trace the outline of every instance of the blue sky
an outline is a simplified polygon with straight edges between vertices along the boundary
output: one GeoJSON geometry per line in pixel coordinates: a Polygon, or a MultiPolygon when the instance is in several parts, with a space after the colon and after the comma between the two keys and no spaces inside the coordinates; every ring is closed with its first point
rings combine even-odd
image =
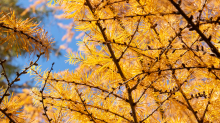
{"type": "MultiPolygon", "coordinates": [[[[55,19],[51,14],[49,17],[45,17],[44,21],[41,24],[47,32],[48,30],[49,35],[56,41],[58,46],[61,45],[65,43],[65,41],[61,41],[62,36],[65,35],[66,31],[66,30],[61,28],[56,24],[59,22],[60,22],[67,25],[68,24],[72,21],[68,20],[59,20],[55,19]]],[[[73,70],[77,67],[73,65],[69,65],[69,63],[65,63],[65,59],[66,60],[68,59],[64,56],[68,53],[64,50],[61,50],[62,56],[57,57],[56,55],[55,57],[55,53],[53,53],[50,55],[50,59],[47,61],[46,59],[42,59],[42,58],[39,60],[38,64],[41,65],[42,70],[50,69],[51,66],[54,61],[55,63],[53,72],[56,72],[66,70],[66,69],[73,70]]],[[[17,59],[16,60],[16,64],[19,65],[23,66],[29,64],[32,57],[27,56],[25,57],[20,57],[17,59]]],[[[76,42],[75,37],[81,32],[75,32],[75,34],[72,40],[72,41],[68,46],[72,48],[73,51],[77,51],[78,47],[76,44],[79,39],[76,42]]],[[[28,2],[31,0],[19,0],[18,5],[20,5],[25,8],[29,6],[32,3],[28,2]]],[[[32,80],[30,79],[34,76],[31,76],[28,74],[26,75],[21,76],[21,80],[19,84],[21,84],[25,82],[25,81],[32,80]]]]}

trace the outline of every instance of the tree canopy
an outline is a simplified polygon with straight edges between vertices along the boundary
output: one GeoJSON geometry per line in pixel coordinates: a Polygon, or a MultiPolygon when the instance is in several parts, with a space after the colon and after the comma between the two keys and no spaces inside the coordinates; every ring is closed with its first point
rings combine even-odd
{"type": "Polygon", "coordinates": [[[36,61],[31,61],[29,66],[25,67],[23,71],[17,73],[16,78],[12,81],[8,81],[4,66],[5,60],[1,59],[0,63],[3,69],[2,76],[4,76],[8,83],[7,89],[1,89],[0,109],[2,122],[48,122],[52,123],[65,122],[79,122],[110,123],[114,122],[121,123],[153,123],[157,122],[168,123],[174,123],[178,122],[189,123],[200,123],[219,122],[220,116],[220,100],[219,96],[220,86],[220,71],[219,31],[220,19],[219,15],[220,9],[220,1],[216,0],[73,0],[51,0],[49,4],[55,7],[61,7],[64,11],[62,16],[68,19],[73,19],[74,21],[72,25],[76,30],[84,32],[85,36],[78,42],[79,48],[77,52],[70,52],[66,55],[68,63],[78,65],[77,69],[58,72],[53,72],[53,67],[57,63],[51,65],[50,69],[46,71],[41,71],[41,67],[36,62],[43,56],[49,59],[49,54],[53,40],[35,23],[30,21],[30,19],[22,20],[17,19],[13,11],[8,14],[2,14],[0,21],[0,32],[7,32],[7,37],[2,37],[3,41],[0,44],[8,43],[8,48],[16,48],[17,53],[22,49],[31,54],[36,55],[36,61]],[[27,96],[28,90],[24,90],[24,94],[12,95],[7,91],[15,82],[20,81],[19,76],[27,73],[34,76],[34,80],[41,86],[32,89],[27,96]],[[19,40],[8,40],[13,38],[17,36],[19,40]],[[25,115],[33,111],[33,115],[25,115]],[[30,103],[30,99],[35,104],[30,103]],[[26,95],[28,98],[22,98],[26,95]],[[18,104],[16,100],[20,100],[18,104]]]}

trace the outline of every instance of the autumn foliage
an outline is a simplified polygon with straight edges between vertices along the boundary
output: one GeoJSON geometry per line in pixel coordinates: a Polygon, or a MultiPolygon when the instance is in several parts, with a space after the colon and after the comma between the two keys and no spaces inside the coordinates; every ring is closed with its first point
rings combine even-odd
{"type": "Polygon", "coordinates": [[[8,80],[4,70],[4,63],[7,60],[1,60],[0,63],[3,69],[2,74],[8,82],[8,87],[1,90],[0,108],[1,114],[1,122],[43,122],[58,123],[62,122],[85,123],[89,122],[100,123],[149,123],[198,123],[216,123],[220,122],[220,71],[220,53],[219,49],[220,29],[220,0],[122,0],[51,0],[49,5],[55,7],[60,7],[64,12],[60,16],[74,20],[72,26],[78,31],[85,32],[84,36],[78,44],[79,48],[79,52],[70,52],[66,55],[68,63],[78,65],[77,70],[68,70],[57,73],[53,72],[53,67],[56,63],[51,65],[48,71],[41,71],[40,65],[36,64],[40,57],[44,55],[49,58],[50,47],[53,41],[37,24],[28,19],[23,21],[16,18],[12,11],[8,14],[2,13],[0,20],[0,32],[6,32],[8,36],[0,38],[4,39],[0,44],[8,43],[8,49],[16,46],[18,55],[21,48],[30,53],[39,53],[36,57],[36,61],[31,61],[30,65],[23,69],[12,82],[8,80]],[[19,76],[27,73],[33,75],[35,80],[42,87],[36,87],[31,90],[24,90],[24,93],[18,94],[10,94],[8,90],[15,82],[20,80],[19,76]]]}

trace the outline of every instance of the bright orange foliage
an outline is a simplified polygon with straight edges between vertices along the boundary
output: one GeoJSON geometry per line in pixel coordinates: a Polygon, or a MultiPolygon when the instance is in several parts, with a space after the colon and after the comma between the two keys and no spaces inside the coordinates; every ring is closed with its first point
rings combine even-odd
{"type": "MultiPolygon", "coordinates": [[[[34,61],[30,64],[28,73],[35,76],[37,82],[42,84],[42,88],[33,88],[31,95],[37,107],[42,109],[43,115],[41,121],[53,123],[64,122],[83,123],[91,122],[100,123],[104,122],[131,123],[196,123],[220,122],[220,71],[220,52],[218,48],[220,36],[220,19],[219,15],[220,9],[220,0],[125,0],[51,0],[51,4],[55,4],[55,6],[62,6],[65,18],[74,20],[73,28],[86,34],[79,43],[80,51],[76,53],[70,52],[66,55],[67,61],[71,64],[77,64],[78,68],[73,71],[68,70],[63,72],[53,73],[52,68],[48,71],[41,72],[41,68],[34,61]]],[[[13,122],[22,122],[29,117],[22,116],[25,110],[20,107],[26,103],[16,104],[14,100],[7,101],[7,90],[2,90],[1,106],[0,110],[2,114],[0,119],[13,122]]],[[[14,28],[15,26],[8,28],[8,23],[15,19],[12,15],[8,20],[2,17],[0,28],[11,31],[7,38],[11,38],[14,34],[24,35],[24,39],[31,35],[39,34],[31,30],[33,26],[27,26],[23,25],[21,31],[14,28]]],[[[36,38],[34,45],[41,51],[48,52],[39,42],[48,46],[51,44],[47,37],[42,34],[36,38]]],[[[32,40],[27,40],[26,43],[33,42],[32,40]]],[[[2,68],[4,61],[1,60],[2,68]]],[[[19,25],[18,21],[13,22],[19,25]]],[[[9,87],[13,82],[9,82],[9,87]]],[[[3,75],[7,78],[3,71],[3,75]]]]}

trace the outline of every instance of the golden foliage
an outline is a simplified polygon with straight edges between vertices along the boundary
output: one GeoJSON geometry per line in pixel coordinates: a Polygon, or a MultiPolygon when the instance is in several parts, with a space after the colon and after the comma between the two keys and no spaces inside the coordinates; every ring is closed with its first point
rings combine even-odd
{"type": "MultiPolygon", "coordinates": [[[[62,6],[65,18],[70,18],[74,20],[74,28],[85,33],[85,35],[79,43],[79,52],[70,52],[66,55],[67,61],[71,64],[78,64],[78,68],[75,71],[51,72],[53,65],[49,71],[41,72],[40,67],[35,67],[31,64],[29,73],[35,76],[35,80],[42,85],[40,88],[34,88],[32,91],[33,100],[38,106],[42,107],[44,118],[42,121],[55,122],[78,122],[87,123],[91,122],[100,123],[104,122],[131,123],[154,123],[159,122],[174,123],[178,122],[191,123],[219,122],[220,116],[219,94],[220,90],[220,76],[219,69],[220,65],[219,38],[220,17],[219,16],[220,1],[216,0],[135,0],[111,0],[107,1],[99,0],[51,0],[51,6],[53,2],[56,6],[62,6]]],[[[67,36],[66,39],[71,38],[67,36]]]]}
{"type": "Polygon", "coordinates": [[[17,19],[14,12],[12,10],[11,13],[5,14],[7,13],[3,13],[0,19],[0,28],[1,34],[6,32],[7,36],[3,38],[3,34],[0,38],[0,45],[5,44],[7,44],[6,50],[8,50],[12,48],[13,47],[15,47],[17,52],[17,56],[23,50],[30,53],[34,52],[35,55],[37,51],[41,53],[41,52],[45,52],[45,56],[49,59],[49,55],[51,47],[51,45],[53,42],[53,41],[43,29],[39,27],[37,27],[39,24],[32,22],[32,19],[20,20],[22,19],[17,19]]]}

